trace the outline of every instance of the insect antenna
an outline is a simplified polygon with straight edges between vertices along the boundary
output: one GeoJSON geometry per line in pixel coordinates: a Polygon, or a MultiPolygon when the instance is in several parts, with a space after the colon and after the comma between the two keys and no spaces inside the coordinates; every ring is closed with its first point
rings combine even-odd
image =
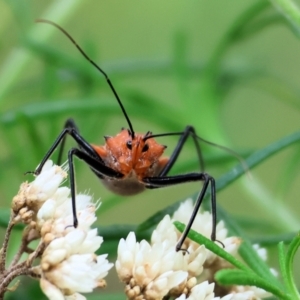
{"type": "Polygon", "coordinates": [[[51,21],[44,19],[37,19],[36,22],[39,23],[46,23],[52,25],[58,29],[69,38],[69,39],[76,47],[79,51],[96,69],[102,73],[105,78],[115,97],[116,98],[119,105],[128,124],[130,130],[130,134],[133,140],[134,138],[134,132],[133,127],[124,107],[119,96],[118,95],[114,87],[107,74],[91,59],[89,57],[77,43],[67,31],[57,24],[51,21]]]}

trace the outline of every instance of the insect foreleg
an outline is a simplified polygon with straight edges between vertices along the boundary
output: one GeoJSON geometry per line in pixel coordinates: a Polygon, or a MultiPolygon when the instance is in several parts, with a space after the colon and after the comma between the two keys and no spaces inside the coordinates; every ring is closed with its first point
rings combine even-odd
{"type": "MultiPolygon", "coordinates": [[[[62,139],[60,143],[58,155],[57,161],[57,165],[60,165],[62,161],[62,157],[65,144],[66,138],[66,134],[62,139]]],[[[69,118],[65,123],[64,128],[68,128],[73,129],[78,133],[79,133],[79,130],[75,123],[73,119],[69,118]]]]}
{"type": "Polygon", "coordinates": [[[35,171],[27,173],[34,173],[35,175],[39,175],[45,163],[61,143],[61,147],[59,151],[59,155],[58,158],[60,162],[61,158],[61,157],[65,141],[65,138],[68,133],[76,142],[77,142],[78,146],[91,156],[95,157],[99,160],[103,160],[101,158],[87,141],[80,135],[76,126],[73,120],[69,119],[66,123],[65,127],[55,141],[48,151],[35,171]],[[72,127],[67,127],[67,125],[72,125],[72,127]]]}
{"type": "Polygon", "coordinates": [[[74,225],[75,229],[77,227],[78,223],[76,211],[76,203],[75,199],[76,195],[75,176],[73,158],[73,156],[75,156],[82,160],[90,166],[97,173],[107,177],[114,178],[122,178],[123,176],[124,175],[104,165],[102,161],[97,159],[80,149],[76,148],[72,148],[68,153],[69,174],[70,178],[70,184],[72,203],[72,209],[74,225]]]}

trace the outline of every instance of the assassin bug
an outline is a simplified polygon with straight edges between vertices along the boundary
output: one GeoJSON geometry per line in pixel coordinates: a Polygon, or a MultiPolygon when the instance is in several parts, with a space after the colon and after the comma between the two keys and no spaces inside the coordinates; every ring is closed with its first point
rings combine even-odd
{"type": "Polygon", "coordinates": [[[124,195],[133,195],[141,192],[147,189],[153,189],[190,182],[203,182],[203,186],[197,198],[192,215],[183,233],[176,246],[176,251],[180,250],[185,239],[191,227],[209,186],[210,186],[210,193],[212,212],[212,225],[211,240],[216,241],[216,190],[214,178],[205,172],[195,172],[184,174],[169,176],[168,174],[176,161],[188,137],[192,136],[199,159],[201,170],[203,165],[203,161],[200,149],[199,140],[215,145],[197,136],[195,130],[192,126],[187,126],[183,132],[178,132],[158,134],[153,134],[149,131],[145,134],[136,133],[121,101],[116,91],[107,74],[92,60],[87,55],[71,36],[61,27],[52,21],[44,20],[37,20],[37,22],[47,23],[54,26],[67,36],[85,58],[99,71],[103,74],[118,103],[127,122],[129,129],[122,129],[121,132],[114,137],[105,136],[105,145],[101,146],[93,145],[88,142],[81,136],[77,127],[72,119],[68,119],[64,128],[48,151],[35,171],[29,173],[39,175],[45,163],[56,149],[60,146],[58,157],[58,164],[60,164],[65,143],[66,136],[69,135],[77,142],[79,148],[73,148],[68,151],[68,159],[70,178],[70,182],[74,227],[77,227],[78,223],[76,213],[75,190],[75,181],[73,159],[76,157],[84,161],[99,178],[107,188],[117,194],[124,195]],[[164,151],[166,146],[157,143],[154,138],[161,137],[175,135],[180,136],[178,143],[170,157],[162,157],[164,151]]]}

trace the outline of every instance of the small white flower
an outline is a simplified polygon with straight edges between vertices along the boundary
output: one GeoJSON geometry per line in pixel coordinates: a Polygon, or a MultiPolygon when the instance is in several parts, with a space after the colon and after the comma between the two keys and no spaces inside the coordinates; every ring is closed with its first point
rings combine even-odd
{"type": "Polygon", "coordinates": [[[191,291],[188,296],[185,294],[183,294],[179,297],[174,300],[209,300],[216,299],[218,298],[213,298],[214,296],[214,283],[210,284],[206,281],[203,282],[195,286],[191,289],[191,291]]]}
{"type": "Polygon", "coordinates": [[[132,231],[128,236],[126,240],[122,239],[121,240],[118,247],[118,258],[116,262],[116,267],[119,277],[126,285],[125,291],[129,299],[137,299],[142,295],[147,299],[162,299],[171,289],[184,281],[187,277],[189,273],[182,271],[173,271],[174,264],[176,255],[175,248],[170,247],[167,242],[161,245],[156,244],[152,246],[146,241],[136,242],[135,234],[132,231]]]}
{"type": "Polygon", "coordinates": [[[243,292],[231,293],[225,296],[220,298],[221,297],[214,298],[214,300],[249,300],[259,300],[262,298],[257,297],[253,291],[245,291],[243,292]]]}
{"type": "MultiPolygon", "coordinates": [[[[71,200],[68,196],[69,192],[68,194],[63,186],[57,190],[57,191],[52,198],[47,200],[42,206],[38,213],[37,218],[37,225],[41,232],[42,237],[47,243],[55,237],[61,236],[73,230],[73,220],[72,205],[71,200]]],[[[76,210],[77,210],[78,228],[88,231],[90,227],[96,220],[96,206],[91,197],[92,196],[80,194],[76,196],[76,203],[78,203],[76,210]]]]}
{"type": "Polygon", "coordinates": [[[41,288],[45,294],[48,298],[48,299],[53,300],[65,300],[65,298],[61,291],[56,286],[52,284],[48,281],[42,278],[41,277],[40,284],[41,288]]]}
{"type": "Polygon", "coordinates": [[[57,288],[64,296],[66,291],[68,296],[77,293],[86,293],[90,292],[97,287],[103,285],[103,279],[107,274],[113,265],[106,260],[107,255],[96,256],[93,252],[100,247],[102,241],[101,237],[96,236],[96,230],[92,229],[87,232],[80,229],[74,229],[66,235],[55,239],[46,247],[41,259],[41,270],[43,281],[41,283],[41,287],[46,295],[53,292],[58,293],[57,288]]]}
{"type": "Polygon", "coordinates": [[[12,209],[15,215],[15,221],[23,220],[22,221],[28,224],[36,219],[36,215],[38,211],[45,201],[54,195],[62,181],[67,177],[67,173],[61,168],[59,166],[53,165],[52,161],[47,161],[44,166],[42,170],[40,175],[36,176],[35,180],[31,183],[25,182],[22,184],[18,193],[13,199],[12,205],[12,209]]]}
{"type": "Polygon", "coordinates": [[[178,239],[178,235],[176,231],[169,215],[166,215],[163,219],[157,226],[153,232],[151,238],[151,244],[156,244],[154,243],[160,244],[166,241],[170,241],[169,242],[172,247],[177,244],[178,239]]]}
{"type": "MultiPolygon", "coordinates": [[[[204,247],[197,244],[195,244],[192,246],[190,245],[186,250],[186,255],[182,255],[182,251],[177,252],[175,263],[173,269],[176,270],[183,270],[189,272],[189,277],[194,276],[198,276],[202,273],[203,265],[205,261],[207,256],[207,252],[204,247]]],[[[169,215],[166,215],[153,232],[151,238],[151,242],[153,246],[157,244],[161,247],[161,245],[171,248],[173,252],[179,238],[180,234],[175,228],[171,219],[169,215]]]]}
{"type": "Polygon", "coordinates": [[[206,251],[204,246],[190,248],[186,251],[182,251],[176,252],[175,248],[178,237],[176,230],[171,220],[170,216],[166,215],[154,231],[151,238],[151,244],[144,240],[140,242],[136,242],[135,234],[131,231],[126,240],[122,239],[119,244],[118,251],[118,258],[116,262],[116,267],[119,277],[126,285],[125,291],[128,299],[140,299],[141,296],[145,299],[161,299],[168,294],[174,297],[180,295],[183,291],[187,292],[195,286],[197,282],[196,277],[203,271],[203,264],[206,258],[206,251]]]}
{"type": "Polygon", "coordinates": [[[271,293],[267,292],[264,290],[260,288],[258,288],[254,286],[233,286],[232,289],[232,298],[228,298],[233,300],[237,300],[242,299],[240,300],[247,299],[255,299],[259,300],[265,298],[269,298],[271,295],[271,293]]]}
{"type": "Polygon", "coordinates": [[[67,176],[67,174],[60,166],[54,165],[52,161],[48,160],[43,167],[42,171],[30,185],[29,190],[28,188],[28,193],[32,194],[38,200],[43,202],[52,196],[56,191],[62,182],[67,176]]]}

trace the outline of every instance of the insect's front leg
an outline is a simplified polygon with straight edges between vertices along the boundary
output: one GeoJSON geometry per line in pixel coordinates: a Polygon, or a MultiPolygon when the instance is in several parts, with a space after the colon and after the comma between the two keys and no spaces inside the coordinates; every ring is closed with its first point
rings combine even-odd
{"type": "Polygon", "coordinates": [[[72,148],[68,153],[69,174],[70,178],[70,184],[72,204],[73,224],[75,228],[78,226],[78,222],[76,210],[76,194],[75,177],[73,157],[75,156],[82,160],[98,173],[105,177],[108,177],[114,179],[119,179],[123,177],[123,174],[112,169],[104,164],[101,160],[97,159],[84,151],[80,149],[76,148],[72,148]]]}
{"type": "Polygon", "coordinates": [[[43,167],[46,162],[57,148],[60,146],[58,158],[58,164],[60,164],[65,143],[66,136],[69,135],[77,142],[78,146],[91,156],[95,157],[100,160],[102,160],[101,158],[96,152],[90,144],[80,135],[77,127],[72,119],[68,119],[66,123],[65,122],[65,127],[56,139],[53,144],[47,152],[38,166],[35,171],[26,172],[26,174],[28,173],[32,173],[36,175],[40,174],[43,167]]]}
{"type": "MultiPolygon", "coordinates": [[[[66,136],[66,134],[62,139],[60,143],[58,155],[57,161],[57,165],[60,165],[62,160],[63,151],[65,146],[66,136]]],[[[79,130],[74,120],[70,118],[65,122],[64,129],[67,128],[75,130],[79,135],[79,130]]]]}

